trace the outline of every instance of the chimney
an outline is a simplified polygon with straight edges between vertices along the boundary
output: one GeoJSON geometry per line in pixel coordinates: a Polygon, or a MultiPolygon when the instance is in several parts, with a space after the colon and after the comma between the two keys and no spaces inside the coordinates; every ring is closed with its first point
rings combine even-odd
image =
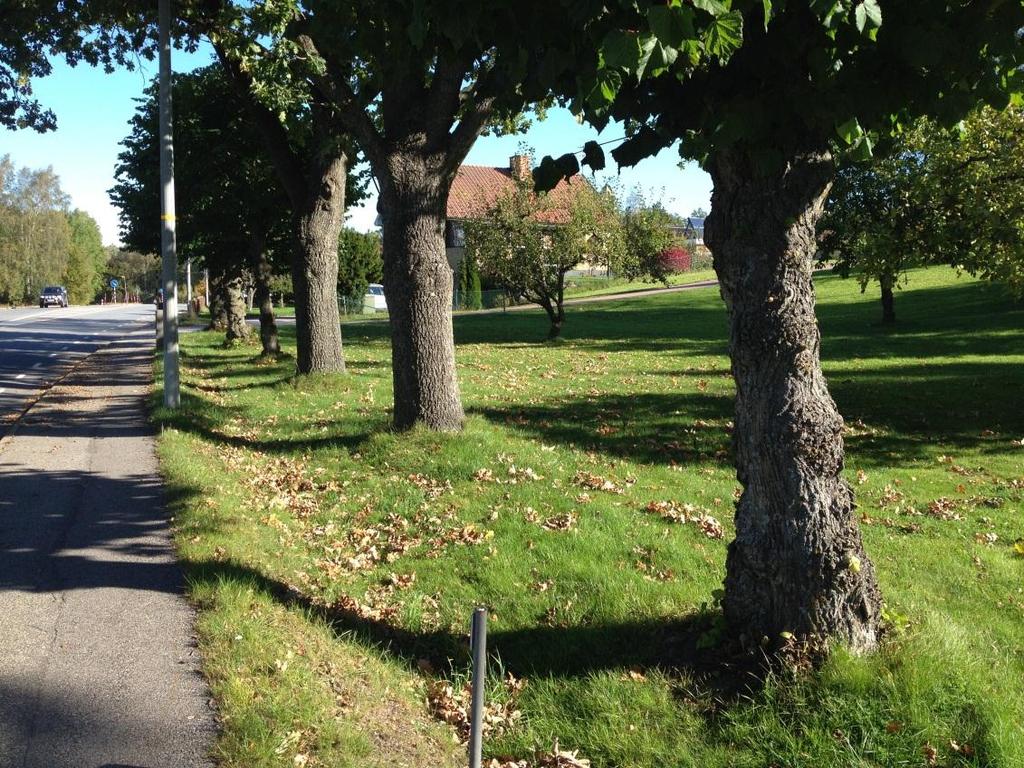
{"type": "Polygon", "coordinates": [[[509,167],[512,177],[520,181],[525,181],[531,178],[532,168],[532,156],[516,154],[510,157],[509,163],[509,167]]]}

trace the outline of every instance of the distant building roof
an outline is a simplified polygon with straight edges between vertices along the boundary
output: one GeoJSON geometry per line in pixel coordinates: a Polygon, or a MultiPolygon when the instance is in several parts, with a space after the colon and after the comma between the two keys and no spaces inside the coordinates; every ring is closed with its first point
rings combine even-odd
{"type": "MultiPolygon", "coordinates": [[[[530,173],[530,158],[522,154],[511,157],[508,168],[471,165],[464,165],[459,168],[448,198],[447,217],[452,220],[463,220],[480,218],[508,191],[512,188],[515,178],[526,179],[530,173]]],[[[548,193],[551,204],[538,218],[547,223],[558,224],[567,222],[569,218],[569,208],[574,197],[582,189],[593,190],[586,178],[578,174],[567,180],[563,180],[548,193]]]]}

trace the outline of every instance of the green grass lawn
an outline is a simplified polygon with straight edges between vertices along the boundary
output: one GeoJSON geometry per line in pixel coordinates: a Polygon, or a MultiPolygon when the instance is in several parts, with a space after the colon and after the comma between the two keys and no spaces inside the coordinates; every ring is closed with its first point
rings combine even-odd
{"type": "Polygon", "coordinates": [[[703,269],[671,274],[667,277],[666,284],[658,281],[629,280],[622,278],[567,278],[566,298],[579,298],[618,293],[624,293],[647,290],[717,279],[714,269],[703,269]]]}
{"type": "Polygon", "coordinates": [[[487,757],[541,766],[556,742],[598,768],[688,766],[819,768],[823,766],[1024,766],[1024,561],[1012,544],[1024,534],[1024,312],[997,287],[938,269],[914,272],[897,299],[898,326],[881,328],[876,295],[830,275],[817,279],[824,368],[847,425],[848,475],[857,492],[867,549],[877,565],[891,627],[884,650],[869,658],[835,657],[814,674],[741,687],[715,653],[715,590],[720,588],[737,484],[730,458],[732,399],[723,308],[715,288],[571,308],[562,344],[538,344],[548,328],[541,312],[464,316],[455,319],[460,381],[469,419],[463,435],[388,432],[391,380],[386,323],[345,325],[348,375],[292,379],[293,360],[257,364],[255,346],[223,348],[219,334],[197,333],[182,337],[182,410],[154,412],[163,429],[159,449],[173,502],[175,534],[199,611],[200,642],[224,729],[216,754],[227,766],[428,766],[464,764],[464,749],[456,743],[468,660],[466,634],[473,605],[490,608],[492,726],[484,742],[487,757]],[[663,517],[671,509],[689,511],[689,523],[663,517]]]}

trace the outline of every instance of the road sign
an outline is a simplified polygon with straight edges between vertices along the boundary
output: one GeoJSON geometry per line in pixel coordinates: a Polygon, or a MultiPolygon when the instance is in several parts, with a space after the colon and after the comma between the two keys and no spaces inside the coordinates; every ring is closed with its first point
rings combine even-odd
{"type": "Polygon", "coordinates": [[[110,287],[113,289],[117,289],[120,282],[116,279],[111,279],[110,282],[110,287]]]}

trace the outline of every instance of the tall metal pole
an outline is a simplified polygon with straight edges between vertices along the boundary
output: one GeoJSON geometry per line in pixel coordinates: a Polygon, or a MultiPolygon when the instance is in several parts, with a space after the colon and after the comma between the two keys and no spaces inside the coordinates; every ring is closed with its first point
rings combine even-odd
{"type": "Polygon", "coordinates": [[[164,382],[163,403],[166,408],[176,409],[180,402],[179,376],[177,268],[173,166],[173,131],[171,85],[170,0],[159,0],[159,70],[160,138],[162,282],[164,293],[164,382]]]}

